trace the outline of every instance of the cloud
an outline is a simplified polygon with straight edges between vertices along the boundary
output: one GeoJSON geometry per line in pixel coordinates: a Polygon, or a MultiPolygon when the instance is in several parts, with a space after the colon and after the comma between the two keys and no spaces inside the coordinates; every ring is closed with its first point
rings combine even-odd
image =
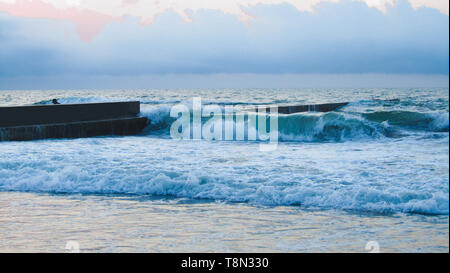
{"type": "MultiPolygon", "coordinates": [[[[201,9],[190,15],[192,22],[187,24],[175,11],[168,11],[157,16],[151,24],[142,26],[142,18],[131,16],[112,21],[104,25],[102,31],[89,43],[80,40],[76,32],[77,28],[71,22],[52,19],[16,17],[8,13],[0,13],[0,79],[29,76],[38,77],[73,75],[143,76],[151,74],[201,74],[224,73],[283,74],[311,73],[316,74],[379,73],[410,74],[449,74],[449,29],[448,16],[434,9],[415,9],[406,1],[399,2],[384,13],[359,1],[346,1],[342,3],[323,2],[315,5],[313,13],[306,11],[301,12],[291,4],[249,6],[243,10],[253,18],[248,26],[239,21],[235,15],[212,9],[201,9]]],[[[125,3],[135,6],[139,2],[125,3]]]]}
{"type": "Polygon", "coordinates": [[[107,23],[115,21],[121,21],[121,17],[117,17],[98,12],[94,9],[84,8],[82,6],[78,6],[76,0],[58,1],[34,0],[36,1],[22,0],[13,1],[9,0],[0,0],[0,11],[5,11],[14,16],[39,19],[49,19],[70,21],[75,24],[78,33],[83,40],[90,41],[101,32],[103,28],[107,23]],[[65,3],[62,7],[55,3],[65,3]]]}
{"type": "MultiPolygon", "coordinates": [[[[337,3],[343,0],[207,0],[173,0],[169,1],[151,0],[0,0],[0,11],[5,11],[14,16],[30,18],[43,18],[70,21],[74,23],[81,38],[86,41],[91,41],[103,28],[109,22],[119,21],[125,16],[137,17],[142,24],[151,24],[157,16],[171,10],[182,17],[185,22],[192,22],[192,13],[196,13],[201,10],[207,10],[218,11],[235,16],[241,21],[247,24],[254,18],[247,10],[258,5],[267,5],[290,4],[300,11],[314,12],[316,6],[321,3],[332,2],[337,3]]],[[[449,2],[445,0],[409,0],[414,8],[427,7],[437,9],[448,15],[449,9],[449,2]]],[[[383,12],[396,4],[398,0],[353,0],[364,3],[383,12]]]]}

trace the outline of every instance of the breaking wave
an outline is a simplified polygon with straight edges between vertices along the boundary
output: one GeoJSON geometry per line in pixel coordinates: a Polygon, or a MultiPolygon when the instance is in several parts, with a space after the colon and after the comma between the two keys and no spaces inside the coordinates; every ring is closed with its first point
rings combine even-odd
{"type": "MultiPolygon", "coordinates": [[[[151,120],[142,135],[135,137],[113,137],[67,140],[46,140],[21,143],[16,142],[0,143],[2,154],[0,162],[0,191],[22,191],[50,193],[119,194],[153,195],[189,198],[200,198],[233,202],[247,202],[258,205],[286,205],[380,212],[399,212],[433,214],[449,214],[448,175],[448,141],[449,123],[448,100],[444,100],[438,108],[419,108],[414,101],[406,106],[396,102],[383,103],[371,101],[358,102],[333,112],[323,113],[302,113],[279,116],[279,139],[286,142],[275,152],[262,155],[257,149],[258,143],[245,142],[241,143],[198,141],[176,141],[169,139],[169,128],[175,119],[170,116],[171,104],[184,100],[184,94],[175,100],[141,100],[141,115],[151,120]]],[[[115,101],[107,98],[90,96],[59,98],[60,103],[85,103],[115,101]]],[[[219,105],[252,105],[251,102],[224,102],[219,105]]],[[[51,100],[43,100],[35,104],[51,104],[51,100]]]]}
{"type": "MultiPolygon", "coordinates": [[[[56,154],[52,158],[29,160],[21,162],[12,159],[0,165],[0,190],[49,193],[116,194],[150,195],[219,200],[231,202],[246,202],[258,205],[287,205],[341,209],[387,213],[400,212],[426,214],[449,214],[448,180],[443,177],[438,181],[423,184],[420,179],[410,179],[402,173],[398,175],[375,172],[366,180],[364,176],[352,177],[350,169],[336,170],[330,173],[319,176],[312,174],[313,170],[303,173],[292,173],[284,168],[265,173],[249,167],[243,174],[239,170],[239,164],[226,171],[220,165],[216,166],[216,174],[207,169],[184,170],[182,162],[167,158],[160,164],[147,163],[133,159],[133,164],[125,167],[113,159],[118,155],[111,155],[109,160],[89,153],[78,162],[68,165],[63,163],[71,157],[56,154]],[[372,178],[379,182],[371,182],[372,178]]],[[[159,161],[165,159],[158,156],[159,161]]]]}
{"type": "MultiPolygon", "coordinates": [[[[397,138],[410,135],[415,132],[429,132],[434,133],[445,132],[449,132],[449,113],[435,112],[422,113],[418,112],[398,111],[380,111],[369,113],[354,113],[337,111],[339,112],[319,113],[302,113],[278,116],[279,141],[342,141],[381,138],[397,138]]],[[[149,135],[156,131],[168,134],[170,126],[175,119],[170,116],[170,107],[166,106],[150,110],[142,111],[142,115],[147,117],[151,122],[146,131],[149,135]]]]}

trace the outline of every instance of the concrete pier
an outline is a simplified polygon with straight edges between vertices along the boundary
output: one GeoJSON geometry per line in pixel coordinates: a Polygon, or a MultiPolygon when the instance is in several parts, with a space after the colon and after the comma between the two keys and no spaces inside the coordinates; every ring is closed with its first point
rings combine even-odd
{"type": "Polygon", "coordinates": [[[96,103],[28,106],[10,107],[0,107],[0,141],[15,140],[20,141],[53,138],[75,138],[90,137],[108,135],[129,135],[138,134],[147,125],[147,118],[137,116],[140,111],[140,102],[115,102],[113,103],[96,103]]]}
{"type": "MultiPolygon", "coordinates": [[[[305,112],[327,112],[334,111],[348,104],[348,102],[345,102],[341,103],[328,103],[324,104],[304,105],[290,105],[278,106],[278,113],[283,114],[289,114],[305,112]]],[[[270,106],[266,106],[266,111],[269,112],[270,110],[270,106]]],[[[252,108],[247,109],[253,111],[256,109],[252,108]]]]}
{"type": "Polygon", "coordinates": [[[324,104],[306,105],[283,106],[278,107],[278,113],[287,114],[297,113],[302,112],[327,112],[334,111],[348,104],[348,102],[344,102],[342,103],[328,103],[324,104]]]}

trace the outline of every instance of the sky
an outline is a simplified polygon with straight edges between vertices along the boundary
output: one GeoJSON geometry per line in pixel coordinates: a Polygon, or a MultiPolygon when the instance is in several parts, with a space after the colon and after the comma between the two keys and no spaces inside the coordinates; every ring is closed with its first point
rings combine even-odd
{"type": "Polygon", "coordinates": [[[448,86],[449,64],[449,1],[443,0],[183,0],[0,0],[0,89],[83,88],[210,87],[270,87],[325,86],[332,87],[364,85],[394,87],[448,86]]]}

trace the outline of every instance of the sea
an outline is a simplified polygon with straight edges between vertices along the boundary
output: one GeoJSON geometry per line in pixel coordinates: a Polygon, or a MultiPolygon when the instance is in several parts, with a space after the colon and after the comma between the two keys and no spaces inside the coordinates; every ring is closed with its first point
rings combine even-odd
{"type": "Polygon", "coordinates": [[[62,104],[137,100],[141,102],[141,114],[150,121],[142,133],[132,136],[110,136],[76,139],[51,139],[20,142],[0,141],[0,252],[209,252],[449,252],[449,88],[335,89],[248,89],[160,89],[138,90],[30,90],[0,91],[0,106],[35,105],[50,104],[55,97],[62,104]],[[264,140],[232,140],[174,139],[169,130],[175,119],[170,114],[172,107],[179,104],[189,105],[194,98],[201,98],[203,105],[235,106],[244,108],[262,105],[286,105],[349,102],[346,106],[327,113],[307,112],[278,116],[278,142],[275,149],[263,152],[260,148],[264,140]]]}

